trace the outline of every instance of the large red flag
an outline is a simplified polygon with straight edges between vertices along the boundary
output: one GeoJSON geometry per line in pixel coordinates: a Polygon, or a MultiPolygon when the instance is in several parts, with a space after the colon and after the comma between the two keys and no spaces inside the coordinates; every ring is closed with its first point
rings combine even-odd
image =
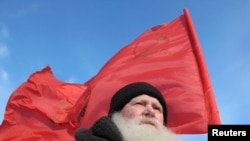
{"type": "Polygon", "coordinates": [[[136,81],[144,81],[149,82],[159,88],[167,102],[168,110],[168,122],[167,126],[176,132],[182,134],[188,134],[207,133],[207,124],[220,124],[220,118],[208,72],[198,40],[188,10],[184,8],[184,13],[172,21],[149,29],[142,34],[112,57],[95,76],[84,84],[80,84],[68,83],[57,80],[53,75],[49,66],[31,75],[27,82],[25,82],[13,92],[7,104],[3,122],[0,127],[0,140],[6,141],[53,140],[57,140],[66,141],[73,140],[74,131],[79,127],[89,127],[100,117],[107,114],[111,97],[119,88],[128,83],[136,81]]]}
{"type": "MultiPolygon", "coordinates": [[[[121,87],[128,83],[136,81],[144,81],[149,82],[156,86],[162,92],[167,103],[168,111],[168,121],[167,126],[178,133],[185,134],[207,133],[207,124],[220,124],[219,114],[208,72],[198,40],[189,14],[187,9],[184,9],[184,14],[170,22],[156,26],[147,30],[128,45],[124,47],[109,60],[103,67],[98,74],[86,83],[89,89],[83,96],[90,95],[88,105],[85,107],[74,107],[74,113],[81,110],[82,120],[79,121],[79,116],[73,121],[80,122],[82,127],[89,127],[100,117],[107,114],[111,97],[121,87]]],[[[76,103],[82,103],[83,98],[76,103]]]]}

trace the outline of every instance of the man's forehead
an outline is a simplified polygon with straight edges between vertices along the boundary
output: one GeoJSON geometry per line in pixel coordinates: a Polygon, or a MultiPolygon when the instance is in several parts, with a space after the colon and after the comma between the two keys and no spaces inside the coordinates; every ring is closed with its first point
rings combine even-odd
{"type": "Polygon", "coordinates": [[[142,95],[137,96],[132,99],[131,100],[131,101],[142,100],[149,100],[160,104],[160,103],[157,98],[150,96],[146,94],[142,94],[142,95]]]}

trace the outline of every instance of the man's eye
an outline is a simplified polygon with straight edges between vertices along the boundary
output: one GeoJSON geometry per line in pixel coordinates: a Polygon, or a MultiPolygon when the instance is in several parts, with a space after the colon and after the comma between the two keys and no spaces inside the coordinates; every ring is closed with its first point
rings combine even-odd
{"type": "Polygon", "coordinates": [[[143,103],[141,102],[137,102],[134,104],[139,105],[143,105],[143,103]]]}
{"type": "Polygon", "coordinates": [[[154,109],[161,112],[162,111],[160,107],[154,107],[154,109]]]}
{"type": "Polygon", "coordinates": [[[143,102],[139,101],[134,103],[136,104],[134,105],[138,105],[143,106],[146,104],[143,102]]]}

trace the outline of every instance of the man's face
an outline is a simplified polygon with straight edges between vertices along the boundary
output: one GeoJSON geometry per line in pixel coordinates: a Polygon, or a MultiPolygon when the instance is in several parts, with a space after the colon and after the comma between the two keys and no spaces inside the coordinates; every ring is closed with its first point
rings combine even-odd
{"type": "MultiPolygon", "coordinates": [[[[138,117],[146,117],[151,118],[157,120],[161,123],[163,124],[164,119],[163,114],[163,109],[161,105],[157,99],[153,97],[151,97],[145,94],[144,94],[131,99],[131,101],[125,105],[121,111],[121,114],[127,122],[128,121],[138,117]]],[[[145,124],[152,125],[154,124],[149,121],[142,121],[141,125],[142,124],[145,124]]]]}

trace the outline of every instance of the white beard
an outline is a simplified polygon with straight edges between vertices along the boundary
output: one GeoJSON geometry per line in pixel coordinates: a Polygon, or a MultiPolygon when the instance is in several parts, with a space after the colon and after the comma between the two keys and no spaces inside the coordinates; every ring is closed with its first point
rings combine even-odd
{"type": "Polygon", "coordinates": [[[120,131],[124,139],[124,141],[180,141],[180,140],[176,134],[171,131],[166,127],[156,120],[151,118],[145,117],[140,117],[132,120],[128,122],[122,117],[120,113],[114,113],[112,117],[112,119],[115,123],[120,131]],[[141,124],[142,121],[149,121],[155,125],[156,127],[146,124],[141,124]]]}

